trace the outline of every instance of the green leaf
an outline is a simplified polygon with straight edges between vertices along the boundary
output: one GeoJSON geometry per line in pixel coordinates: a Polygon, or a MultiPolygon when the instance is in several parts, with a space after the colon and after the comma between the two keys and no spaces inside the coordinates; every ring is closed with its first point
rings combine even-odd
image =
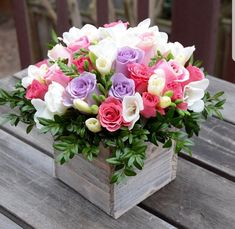
{"type": "Polygon", "coordinates": [[[114,165],[119,165],[122,163],[116,158],[110,158],[106,159],[106,161],[107,162],[114,165]]]}
{"type": "Polygon", "coordinates": [[[129,168],[125,168],[124,173],[126,176],[136,176],[136,173],[133,169],[129,168]]]}
{"type": "Polygon", "coordinates": [[[172,140],[170,139],[168,140],[167,140],[163,146],[163,148],[170,148],[172,145],[172,140]]]}

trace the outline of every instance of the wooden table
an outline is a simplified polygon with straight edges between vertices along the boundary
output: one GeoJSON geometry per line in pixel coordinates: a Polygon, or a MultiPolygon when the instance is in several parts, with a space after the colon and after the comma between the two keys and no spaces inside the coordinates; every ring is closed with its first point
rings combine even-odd
{"type": "MultiPolygon", "coordinates": [[[[179,159],[178,171],[176,180],[132,209],[117,220],[113,219],[94,206],[73,190],[61,182],[52,177],[53,171],[53,151],[51,143],[52,139],[49,135],[39,135],[36,130],[29,135],[25,134],[24,126],[20,125],[16,128],[12,127],[7,124],[0,128],[0,213],[0,228],[41,228],[45,229],[74,228],[119,228],[147,229],[152,228],[209,228],[228,229],[235,228],[235,108],[235,85],[211,77],[210,91],[222,90],[226,91],[227,99],[224,114],[225,121],[212,118],[202,126],[202,130],[199,138],[195,140],[196,144],[192,158],[183,153],[179,159]]],[[[20,78],[25,75],[26,71],[22,71],[11,77],[6,77],[0,81],[0,86],[9,89],[20,78]]],[[[1,107],[1,114],[10,110],[6,107],[1,107]]]]}

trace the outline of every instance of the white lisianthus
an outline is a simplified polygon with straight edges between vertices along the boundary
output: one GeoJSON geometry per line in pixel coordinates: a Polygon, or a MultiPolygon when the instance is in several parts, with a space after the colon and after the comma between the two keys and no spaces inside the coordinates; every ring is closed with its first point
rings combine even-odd
{"type": "Polygon", "coordinates": [[[161,69],[157,69],[156,71],[155,69],[155,74],[151,75],[148,82],[148,92],[151,94],[159,96],[162,95],[162,92],[165,86],[165,74],[163,70],[161,69]]]}
{"type": "Polygon", "coordinates": [[[189,59],[192,55],[195,50],[195,47],[193,46],[187,47],[183,47],[183,45],[178,42],[173,42],[175,43],[168,43],[168,44],[170,51],[174,57],[174,61],[176,61],[182,65],[184,66],[185,64],[189,59]]]}
{"type": "Polygon", "coordinates": [[[203,79],[201,80],[192,82],[185,86],[184,93],[184,100],[187,104],[188,102],[188,109],[193,111],[196,112],[202,112],[204,108],[204,103],[202,99],[204,96],[204,92],[208,86],[209,84],[209,80],[207,79],[203,79]]]}
{"type": "Polygon", "coordinates": [[[54,61],[58,60],[59,58],[62,59],[68,59],[70,63],[71,56],[70,52],[62,45],[60,44],[56,44],[58,45],[55,45],[52,49],[48,51],[48,55],[49,59],[53,60],[54,61]]]}
{"type": "Polygon", "coordinates": [[[53,82],[49,86],[48,91],[45,95],[45,101],[44,101],[40,99],[32,99],[31,102],[32,104],[35,108],[37,110],[34,116],[34,119],[36,123],[37,128],[41,129],[42,125],[39,122],[37,118],[41,118],[52,119],[54,118],[54,115],[60,115],[64,114],[67,108],[63,105],[62,100],[62,96],[64,92],[64,89],[59,83],[53,82]]]}
{"type": "Polygon", "coordinates": [[[162,96],[164,97],[160,97],[160,104],[159,102],[160,107],[164,109],[170,106],[171,104],[171,98],[168,96],[162,96]]]}
{"type": "Polygon", "coordinates": [[[91,45],[90,44],[89,49],[97,58],[101,57],[107,59],[111,62],[112,62],[116,59],[117,55],[117,47],[115,43],[115,42],[110,39],[104,39],[95,45],[91,45]]]}
{"type": "Polygon", "coordinates": [[[43,64],[39,67],[38,67],[34,65],[30,65],[28,68],[28,75],[22,79],[22,85],[25,89],[26,88],[30,85],[32,84],[33,80],[37,80],[41,83],[44,83],[44,77],[46,73],[48,70],[48,66],[45,64],[43,64]]]}
{"type": "Polygon", "coordinates": [[[144,108],[143,101],[141,96],[139,93],[135,93],[135,95],[133,96],[125,96],[122,103],[123,111],[123,118],[125,122],[130,122],[131,124],[128,128],[131,130],[134,126],[135,122],[140,118],[140,110],[141,112],[144,108]]]}
{"type": "Polygon", "coordinates": [[[108,58],[100,57],[97,59],[96,60],[96,67],[99,72],[103,75],[104,75],[110,72],[112,65],[112,63],[108,58]]]}
{"type": "Polygon", "coordinates": [[[98,119],[94,118],[90,118],[86,120],[85,123],[86,126],[91,132],[96,133],[101,131],[102,130],[101,125],[98,119]]]}

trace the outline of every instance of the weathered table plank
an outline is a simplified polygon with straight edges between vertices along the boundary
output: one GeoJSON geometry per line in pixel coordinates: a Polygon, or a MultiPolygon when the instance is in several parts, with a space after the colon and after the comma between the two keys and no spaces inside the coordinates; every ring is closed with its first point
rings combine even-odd
{"type": "MultiPolygon", "coordinates": [[[[0,205],[12,212],[33,227],[38,228],[48,228],[52,229],[69,228],[154,228],[172,228],[174,227],[153,215],[138,207],[135,207],[126,214],[122,216],[119,220],[114,220],[86,200],[66,185],[46,173],[46,170],[50,171],[50,168],[45,168],[38,165],[42,160],[36,154],[40,154],[36,149],[8,134],[1,131],[0,148],[0,154],[1,158],[0,163],[0,205]],[[29,154],[33,154],[35,158],[34,162],[27,158],[29,154]]],[[[52,159],[45,155],[44,161],[48,160],[52,163],[52,159]]]]}
{"type": "Polygon", "coordinates": [[[0,212],[0,228],[5,229],[22,229],[22,227],[21,227],[8,218],[2,214],[0,212]]]}
{"type": "Polygon", "coordinates": [[[176,180],[155,194],[150,197],[140,205],[163,216],[171,221],[175,221],[180,225],[187,228],[207,228],[205,229],[214,228],[223,229],[234,228],[235,222],[235,184],[228,180],[191,163],[181,158],[179,162],[176,180]]]}

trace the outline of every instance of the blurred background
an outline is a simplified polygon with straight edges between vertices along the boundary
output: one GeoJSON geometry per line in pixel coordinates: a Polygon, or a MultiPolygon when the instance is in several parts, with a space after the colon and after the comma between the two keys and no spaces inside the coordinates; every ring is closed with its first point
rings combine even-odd
{"type": "Polygon", "coordinates": [[[158,25],[160,30],[168,33],[170,41],[178,41],[185,45],[195,45],[197,49],[196,52],[196,57],[202,60],[205,68],[208,73],[231,82],[235,82],[235,64],[232,60],[231,54],[232,14],[232,0],[128,0],[0,0],[0,77],[12,74],[26,67],[31,63],[35,63],[47,57],[47,44],[50,40],[51,29],[54,28],[59,35],[73,25],[79,27],[87,23],[98,25],[118,20],[129,21],[131,25],[135,25],[140,21],[148,17],[152,18],[152,24],[158,25]]]}

